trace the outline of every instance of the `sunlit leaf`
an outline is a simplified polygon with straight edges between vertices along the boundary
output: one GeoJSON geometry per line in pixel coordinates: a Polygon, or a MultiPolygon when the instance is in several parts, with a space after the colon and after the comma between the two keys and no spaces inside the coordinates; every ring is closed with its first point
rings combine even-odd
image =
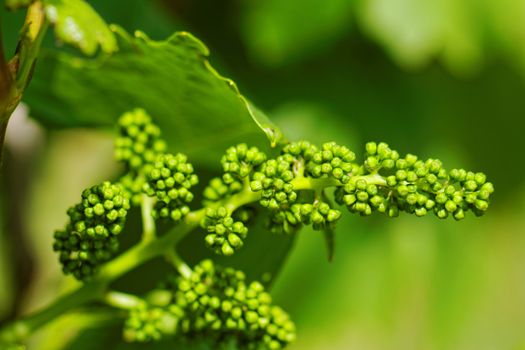
{"type": "Polygon", "coordinates": [[[55,26],[55,35],[57,39],[65,43],[76,47],[81,50],[84,54],[89,55],[95,54],[98,48],[107,53],[113,52],[117,50],[116,38],[105,22],[93,9],[88,3],[82,0],[44,0],[44,7],[47,19],[55,26]]]}
{"type": "Polygon", "coordinates": [[[179,32],[164,41],[153,41],[143,33],[137,31],[133,37],[120,28],[114,27],[120,50],[109,57],[100,57],[96,59],[85,59],[63,54],[49,55],[41,61],[35,74],[39,78],[34,81],[26,99],[32,111],[32,116],[49,125],[60,127],[113,127],[117,119],[122,113],[135,107],[141,107],[147,110],[161,127],[164,135],[172,149],[187,153],[192,161],[201,160],[217,162],[226,148],[237,142],[247,142],[265,148],[282,140],[282,133],[240,93],[234,82],[219,75],[207,60],[209,52],[205,45],[189,33],[179,32]]]}

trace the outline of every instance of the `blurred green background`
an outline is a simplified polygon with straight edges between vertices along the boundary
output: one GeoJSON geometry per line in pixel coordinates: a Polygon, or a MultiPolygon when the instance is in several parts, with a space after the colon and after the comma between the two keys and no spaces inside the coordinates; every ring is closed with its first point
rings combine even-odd
{"type": "MultiPolygon", "coordinates": [[[[335,259],[328,263],[321,233],[302,231],[272,290],[276,301],[290,313],[298,326],[298,339],[291,350],[336,349],[525,350],[525,140],[525,0],[326,0],[230,0],[90,1],[109,23],[117,23],[130,31],[140,29],[155,39],[164,39],[178,29],[196,34],[212,51],[211,63],[282,128],[287,138],[342,142],[360,154],[366,141],[385,141],[400,152],[441,158],[447,168],[462,167],[485,172],[496,188],[492,206],[484,218],[467,217],[463,222],[406,216],[393,220],[377,216],[366,218],[345,215],[337,229],[335,259]]],[[[63,280],[50,245],[53,231],[65,221],[65,208],[76,201],[81,188],[119,173],[111,157],[111,133],[105,130],[40,128],[21,118],[23,111],[19,111],[9,130],[0,197],[0,320],[43,305],[68,283],[63,280]]],[[[13,50],[22,13],[1,13],[5,44],[13,50]]],[[[35,349],[53,349],[55,338],[64,328],[44,330],[35,349]]],[[[48,37],[50,50],[55,42],[48,37]]]]}

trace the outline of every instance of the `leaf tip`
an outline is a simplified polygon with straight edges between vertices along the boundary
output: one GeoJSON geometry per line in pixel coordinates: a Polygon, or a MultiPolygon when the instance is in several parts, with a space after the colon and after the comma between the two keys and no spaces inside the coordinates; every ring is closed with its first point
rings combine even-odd
{"type": "Polygon", "coordinates": [[[168,38],[167,42],[174,43],[178,43],[183,42],[187,44],[198,50],[200,54],[206,57],[210,55],[210,52],[207,46],[200,40],[190,33],[186,31],[175,32],[170,38],[168,38]]]}

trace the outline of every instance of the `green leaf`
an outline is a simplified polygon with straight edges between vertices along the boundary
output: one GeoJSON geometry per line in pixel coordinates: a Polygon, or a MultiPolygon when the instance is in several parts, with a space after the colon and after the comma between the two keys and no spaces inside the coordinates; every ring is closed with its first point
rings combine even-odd
{"type": "Polygon", "coordinates": [[[13,10],[20,8],[29,6],[32,2],[34,0],[6,0],[5,3],[5,5],[8,9],[13,10]]]}
{"type": "Polygon", "coordinates": [[[44,0],[44,7],[47,19],[55,25],[55,34],[57,38],[67,44],[77,47],[80,51],[86,55],[91,55],[95,54],[98,48],[107,53],[113,52],[117,50],[116,38],[102,18],[93,9],[89,4],[82,0],[44,0]]]}
{"type": "Polygon", "coordinates": [[[48,55],[40,61],[31,88],[26,95],[26,101],[32,109],[32,116],[48,125],[60,127],[113,127],[117,119],[122,113],[135,107],[141,107],[147,110],[162,129],[165,137],[173,150],[188,153],[190,160],[211,161],[217,163],[226,148],[237,142],[246,142],[268,149],[268,140],[274,145],[282,141],[282,133],[240,93],[234,82],[219,75],[207,60],[209,52],[205,45],[189,33],[179,31],[164,41],[153,41],[140,31],[132,36],[119,27],[113,27],[118,41],[119,50],[108,57],[89,59],[74,57],[65,53],[48,55]]]}

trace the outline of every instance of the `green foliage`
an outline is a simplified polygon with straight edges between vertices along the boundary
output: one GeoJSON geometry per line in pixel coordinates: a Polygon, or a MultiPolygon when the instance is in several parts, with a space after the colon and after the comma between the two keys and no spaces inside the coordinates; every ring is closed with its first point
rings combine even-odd
{"type": "Polygon", "coordinates": [[[83,0],[44,0],[44,7],[47,19],[55,26],[55,35],[58,40],[78,48],[84,55],[94,55],[99,47],[103,52],[110,53],[118,49],[115,36],[104,21],[93,9],[88,3],[83,0]]]}
{"type": "Polygon", "coordinates": [[[497,2],[472,2],[468,0],[449,1],[413,0],[368,0],[352,1],[334,0],[321,5],[312,0],[303,1],[293,0],[285,1],[271,0],[262,2],[246,2],[242,11],[241,34],[251,56],[263,65],[284,66],[298,60],[317,55],[324,49],[340,44],[348,45],[349,34],[358,30],[386,50],[393,60],[403,67],[418,68],[430,64],[435,58],[453,73],[462,75],[475,73],[488,59],[489,53],[496,54],[523,69],[523,50],[513,48],[523,35],[523,29],[510,25],[524,20],[523,10],[517,13],[511,9],[522,8],[520,0],[508,0],[497,2]]]}
{"type": "Polygon", "coordinates": [[[53,248],[59,255],[59,260],[62,265],[65,274],[71,274],[79,280],[88,278],[96,272],[98,266],[114,257],[118,251],[119,245],[117,237],[123,230],[130,202],[119,185],[113,185],[109,181],[85,190],[82,194],[82,201],[68,210],[69,220],[64,230],[55,231],[53,248]]]}
{"type": "MultiPolygon", "coordinates": [[[[207,49],[188,33],[179,33],[164,42],[154,42],[138,31],[133,37],[115,26],[116,37],[83,1],[49,0],[45,2],[48,19],[55,23],[58,39],[77,46],[86,54],[94,54],[100,45],[109,55],[90,60],[60,54],[51,68],[45,67],[50,82],[70,85],[70,91],[54,90],[53,86],[41,85],[34,102],[36,117],[58,126],[109,126],[117,115],[135,104],[150,109],[176,150],[200,153],[203,160],[208,161],[227,145],[264,133],[280,153],[274,157],[244,143],[228,148],[221,160],[223,175],[212,179],[202,194],[203,208],[191,211],[190,205],[196,194],[198,179],[185,154],[168,152],[160,130],[143,109],[126,112],[119,120],[119,136],[116,142],[115,157],[126,165],[126,171],[117,186],[107,182],[84,191],[81,202],[69,210],[70,221],[64,230],[56,232],[54,247],[59,253],[64,272],[85,281],[82,287],[65,297],[61,311],[93,301],[107,301],[101,296],[117,278],[155,257],[166,257],[178,273],[167,289],[158,290],[131,306],[107,303],[130,311],[124,326],[124,339],[133,342],[159,341],[168,336],[209,339],[216,348],[282,349],[295,339],[295,326],[283,310],[271,304],[271,298],[261,282],[249,282],[242,271],[218,266],[208,259],[190,268],[172,249],[181,250],[182,240],[200,226],[206,230],[205,245],[225,259],[241,248],[253,235],[247,236],[248,228],[258,217],[267,216],[267,226],[270,232],[293,234],[306,224],[324,232],[332,256],[335,226],[342,214],[332,203],[332,199],[352,212],[367,216],[378,211],[394,218],[401,211],[421,216],[432,210],[439,218],[463,219],[467,210],[481,216],[487,210],[494,188],[484,175],[460,169],[446,171],[439,160],[431,159],[423,161],[410,154],[402,158],[385,144],[367,143],[363,163],[356,162],[355,154],[346,147],[330,142],[318,147],[306,141],[285,144],[277,128],[239,93],[234,83],[218,75],[206,61],[207,49]],[[129,207],[128,197],[142,209],[143,239],[117,258],[118,241],[129,207]],[[193,148],[202,147],[202,140],[217,135],[218,130],[225,131],[204,155],[193,148]],[[45,87],[55,99],[52,107],[37,101],[45,87]],[[168,228],[157,235],[156,226],[160,218],[172,218],[161,223],[168,228]],[[194,119],[202,114],[206,122],[196,127],[194,119]],[[105,99],[106,103],[90,104],[85,102],[105,99]],[[110,102],[117,90],[122,98],[110,102]],[[94,23],[95,31],[86,28],[94,23]],[[117,41],[121,51],[115,53],[117,41]],[[253,209],[257,202],[262,208],[253,209]]],[[[49,310],[0,333],[0,339],[25,339],[27,335],[58,314],[52,305],[49,310]]]]}
{"type": "Polygon", "coordinates": [[[164,137],[175,150],[186,154],[196,161],[214,162],[225,149],[233,144],[249,140],[257,146],[268,148],[268,139],[273,145],[283,140],[280,131],[256,108],[240,94],[234,82],[221,76],[208,62],[209,51],[200,41],[187,32],[177,32],[165,41],[154,41],[141,32],[136,32],[133,37],[120,28],[114,27],[119,50],[108,57],[89,59],[74,57],[65,53],[44,56],[35,73],[40,78],[33,82],[31,90],[26,94],[26,100],[32,107],[32,116],[46,124],[59,127],[100,126],[113,127],[117,118],[133,106],[140,106],[149,112],[163,131],[164,137]],[[202,153],[203,142],[209,144],[207,151],[202,153]]]}

